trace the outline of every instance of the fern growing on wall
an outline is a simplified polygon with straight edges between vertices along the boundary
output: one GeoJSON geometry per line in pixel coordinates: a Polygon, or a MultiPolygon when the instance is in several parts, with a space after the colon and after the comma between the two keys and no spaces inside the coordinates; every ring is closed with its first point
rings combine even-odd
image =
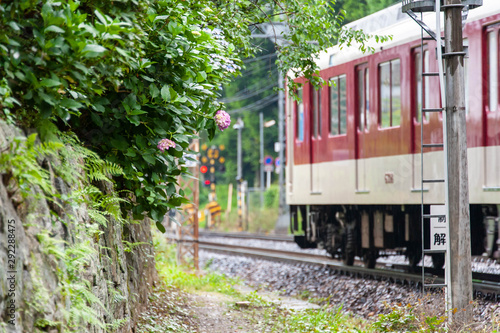
{"type": "MultiPolygon", "coordinates": [[[[47,290],[43,278],[36,266],[30,273],[33,283],[33,295],[27,303],[30,312],[37,315],[35,325],[40,331],[56,327],[59,331],[78,332],[87,331],[90,325],[106,330],[112,330],[123,326],[129,319],[111,319],[111,323],[105,324],[101,314],[107,313],[106,308],[93,292],[90,282],[81,278],[81,273],[94,262],[99,261],[106,252],[98,240],[111,222],[123,225],[130,222],[124,217],[123,205],[129,201],[123,191],[121,197],[115,189],[113,177],[123,175],[123,170],[116,164],[103,160],[100,156],[83,146],[72,133],[63,133],[53,128],[44,132],[44,138],[54,140],[41,142],[35,132],[27,137],[20,136],[11,139],[7,149],[0,153],[0,172],[9,183],[14,196],[18,193],[23,201],[27,197],[46,200],[51,203],[52,211],[50,217],[53,225],[58,222],[64,224],[71,232],[71,238],[65,241],[46,229],[36,235],[42,252],[51,259],[56,269],[58,284],[58,290],[47,290]],[[49,295],[59,293],[67,307],[61,308],[62,319],[55,321],[46,316],[44,307],[49,295]],[[81,207],[85,207],[90,219],[81,223],[75,213],[81,207]],[[65,190],[61,188],[63,182],[65,190]]],[[[108,295],[114,303],[124,301],[124,297],[114,286],[112,282],[107,284],[108,295]]],[[[133,251],[135,247],[141,244],[124,241],[123,248],[128,252],[133,251]]]]}

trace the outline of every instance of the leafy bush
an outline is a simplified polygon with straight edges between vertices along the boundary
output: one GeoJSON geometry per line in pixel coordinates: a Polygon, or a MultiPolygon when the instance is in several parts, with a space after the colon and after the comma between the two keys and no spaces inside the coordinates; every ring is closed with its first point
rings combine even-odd
{"type": "Polygon", "coordinates": [[[264,206],[267,208],[277,208],[279,204],[279,188],[275,184],[268,189],[264,192],[264,206]]]}
{"type": "Polygon", "coordinates": [[[443,326],[446,317],[434,315],[423,312],[426,308],[423,301],[419,299],[414,305],[410,304],[405,306],[397,305],[390,307],[388,314],[379,314],[378,318],[372,325],[377,332],[412,332],[416,331],[421,332],[441,332],[446,330],[443,326]]]}
{"type": "Polygon", "coordinates": [[[212,116],[220,107],[216,100],[217,87],[233,76],[238,66],[232,58],[235,46],[225,41],[222,30],[214,28],[213,23],[219,20],[210,1],[143,0],[133,1],[99,2],[63,0],[59,2],[45,1],[16,1],[0,4],[1,19],[0,28],[7,33],[0,35],[0,76],[5,78],[0,87],[0,104],[5,118],[27,127],[36,127],[44,140],[53,139],[58,130],[73,130],[86,146],[97,152],[108,161],[120,165],[124,172],[117,180],[118,189],[131,191],[136,198],[133,208],[136,218],[146,211],[154,220],[161,220],[167,210],[183,203],[185,199],[175,189],[176,177],[187,170],[182,166],[191,139],[202,129],[207,129],[213,138],[216,126],[212,116]],[[175,146],[162,153],[156,146],[164,137],[175,142],[175,146]]]}
{"type": "Polygon", "coordinates": [[[327,0],[287,1],[256,3],[247,0],[214,2],[209,0],[119,0],[115,1],[67,0],[16,0],[0,3],[0,118],[27,128],[37,128],[42,141],[57,141],[60,132],[73,131],[85,147],[97,153],[106,161],[120,167],[124,173],[115,179],[118,191],[135,199],[121,204],[138,218],[145,214],[160,222],[167,210],[185,203],[184,193],[175,186],[179,175],[187,172],[184,162],[191,141],[204,128],[212,139],[216,130],[214,114],[223,107],[217,100],[219,88],[240,72],[241,58],[253,54],[256,48],[251,44],[249,27],[273,19],[288,22],[290,29],[286,37],[291,42],[281,46],[278,65],[284,73],[293,68],[296,75],[303,75],[317,85],[323,81],[316,75],[318,68],[313,59],[321,51],[331,46],[335,39],[347,44],[353,40],[361,42],[360,47],[365,50],[365,33],[339,29],[344,13],[334,13],[327,0]],[[167,139],[171,147],[165,150],[157,145],[167,139]]]}

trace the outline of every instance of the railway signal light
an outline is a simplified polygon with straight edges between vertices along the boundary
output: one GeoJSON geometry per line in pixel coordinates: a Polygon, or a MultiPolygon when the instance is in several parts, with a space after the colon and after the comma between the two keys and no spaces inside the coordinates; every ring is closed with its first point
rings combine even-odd
{"type": "Polygon", "coordinates": [[[208,170],[207,166],[204,165],[200,167],[200,172],[203,174],[205,174],[208,170]]]}
{"type": "Polygon", "coordinates": [[[206,186],[210,186],[211,182],[211,181],[207,179],[207,180],[204,181],[204,185],[206,186]]]}

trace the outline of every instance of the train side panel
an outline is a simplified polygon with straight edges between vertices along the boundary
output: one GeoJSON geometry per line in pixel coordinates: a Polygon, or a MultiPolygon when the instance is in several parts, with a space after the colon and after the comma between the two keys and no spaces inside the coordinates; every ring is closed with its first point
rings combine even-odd
{"type": "MultiPolygon", "coordinates": [[[[303,101],[297,103],[287,98],[287,156],[286,175],[287,201],[291,208],[291,230],[304,233],[296,241],[303,247],[324,247],[333,255],[340,255],[346,264],[351,264],[355,255],[363,258],[368,266],[373,266],[377,257],[387,249],[393,249],[407,255],[413,265],[421,256],[421,196],[423,190],[426,204],[424,210],[429,211],[429,205],[444,203],[445,184],[427,184],[421,189],[421,129],[423,125],[424,143],[442,143],[442,117],[439,112],[423,117],[418,113],[421,107],[440,108],[439,83],[437,78],[422,78],[419,74],[423,63],[426,72],[437,72],[436,43],[426,41],[423,51],[420,47],[419,29],[415,22],[400,20],[394,25],[373,33],[394,35],[393,41],[386,45],[375,45],[376,51],[373,55],[362,55],[354,48],[334,51],[318,60],[323,68],[320,74],[324,80],[332,83],[318,92],[302,79],[296,80],[305,84],[300,92],[303,101]]],[[[487,253],[490,257],[497,250],[500,226],[498,215],[500,200],[500,85],[496,81],[500,75],[500,1],[485,0],[483,6],[470,12],[470,21],[464,29],[464,44],[469,45],[469,56],[465,61],[466,70],[468,163],[469,171],[469,195],[471,207],[472,254],[487,253]]],[[[424,152],[424,179],[444,178],[443,149],[433,148],[424,152]]],[[[436,266],[442,265],[442,258],[434,256],[436,266]]],[[[358,26],[362,27],[370,19],[366,17],[358,26]]],[[[387,13],[395,11],[393,6],[387,13]]]]}

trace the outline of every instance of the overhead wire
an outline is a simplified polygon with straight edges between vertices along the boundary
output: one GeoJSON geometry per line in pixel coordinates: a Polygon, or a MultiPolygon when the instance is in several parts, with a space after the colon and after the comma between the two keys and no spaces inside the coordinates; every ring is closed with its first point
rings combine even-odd
{"type": "Polygon", "coordinates": [[[275,57],[278,55],[275,53],[271,53],[269,54],[253,58],[251,58],[243,60],[243,63],[249,63],[265,59],[273,57],[275,57]]]}
{"type": "Polygon", "coordinates": [[[241,112],[254,109],[259,109],[264,107],[272,103],[276,102],[279,98],[277,95],[270,95],[258,101],[237,109],[226,111],[230,114],[238,113],[241,112]]]}
{"type": "MultiPolygon", "coordinates": [[[[276,87],[277,83],[272,83],[266,86],[262,87],[262,81],[247,88],[240,90],[231,96],[220,100],[220,102],[227,103],[237,102],[252,97],[276,87]]],[[[232,114],[254,109],[259,109],[264,107],[277,101],[279,97],[275,94],[272,94],[257,101],[237,109],[226,111],[232,114]]],[[[271,73],[270,77],[276,70],[273,62],[269,62],[263,67],[251,67],[250,69],[242,71],[242,75],[249,76],[258,71],[270,71],[271,73]]],[[[276,53],[272,53],[245,60],[242,62],[246,64],[261,60],[269,59],[277,56],[276,53]]]]}
{"type": "Polygon", "coordinates": [[[252,91],[248,89],[246,89],[240,90],[240,92],[228,98],[224,98],[220,100],[219,101],[219,102],[224,103],[230,103],[239,101],[252,97],[270,89],[277,87],[277,83],[273,83],[271,84],[256,90],[252,91]]]}
{"type": "Polygon", "coordinates": [[[245,69],[241,71],[241,75],[252,75],[253,72],[262,71],[266,71],[273,70],[275,67],[276,66],[272,63],[268,63],[264,66],[256,67],[251,67],[247,69],[245,69]]]}

